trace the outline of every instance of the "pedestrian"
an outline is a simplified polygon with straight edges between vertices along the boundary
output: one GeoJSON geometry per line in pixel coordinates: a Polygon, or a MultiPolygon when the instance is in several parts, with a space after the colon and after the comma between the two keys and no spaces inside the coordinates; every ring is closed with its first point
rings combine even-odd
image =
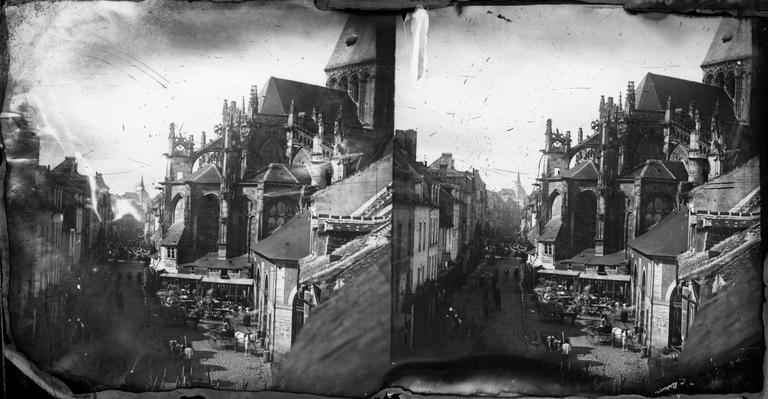
{"type": "Polygon", "coordinates": [[[250,326],[251,322],[251,313],[250,308],[247,307],[245,311],[245,313],[243,317],[243,325],[248,326],[250,326]]]}
{"type": "Polygon", "coordinates": [[[500,290],[498,286],[494,287],[494,297],[497,311],[501,311],[501,297],[500,290]]]}
{"type": "Polygon", "coordinates": [[[561,346],[561,369],[562,371],[567,364],[567,370],[570,370],[570,354],[572,347],[569,341],[569,338],[565,338],[563,343],[561,346]]]}
{"type": "Polygon", "coordinates": [[[505,268],[504,271],[505,280],[508,280],[509,271],[508,268],[505,268]]]}
{"type": "Polygon", "coordinates": [[[621,322],[628,322],[628,311],[626,303],[624,303],[623,305],[622,303],[622,308],[620,314],[620,318],[621,322]]]}
{"type": "Polygon", "coordinates": [[[483,300],[483,306],[484,316],[487,318],[489,315],[490,301],[487,291],[484,291],[483,300]]]}
{"type": "Polygon", "coordinates": [[[190,345],[187,345],[184,349],[183,351],[185,367],[191,365],[193,359],[194,353],[194,351],[190,345]]]}

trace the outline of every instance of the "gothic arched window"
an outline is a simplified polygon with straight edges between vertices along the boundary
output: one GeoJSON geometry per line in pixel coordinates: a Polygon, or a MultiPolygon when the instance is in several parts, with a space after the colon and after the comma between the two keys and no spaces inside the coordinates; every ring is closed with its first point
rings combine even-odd
{"type": "Polygon", "coordinates": [[[347,92],[348,88],[348,81],[346,76],[340,77],[337,89],[342,91],[347,92]]]}
{"type": "Polygon", "coordinates": [[[732,72],[727,75],[724,86],[724,89],[729,97],[734,98],[735,80],[735,76],[733,72],[732,72]]]}
{"type": "Polygon", "coordinates": [[[723,73],[722,72],[717,74],[714,81],[714,85],[718,87],[723,88],[725,83],[725,77],[723,73]]]}
{"type": "Polygon", "coordinates": [[[707,85],[712,85],[713,83],[713,77],[711,74],[707,74],[704,79],[704,83],[707,85]]]}
{"type": "Polygon", "coordinates": [[[289,199],[280,199],[268,205],[266,213],[266,232],[272,231],[282,225],[296,213],[296,206],[295,202],[289,199]]]}
{"type": "Polygon", "coordinates": [[[359,118],[364,124],[367,120],[367,113],[370,106],[368,98],[370,77],[366,75],[361,78],[359,85],[358,104],[358,112],[359,118]]]}
{"type": "Polygon", "coordinates": [[[562,207],[562,196],[556,191],[550,198],[550,219],[562,216],[561,215],[562,207]]]}
{"type": "Polygon", "coordinates": [[[351,98],[356,102],[360,101],[359,100],[359,79],[357,75],[353,75],[350,79],[349,84],[350,88],[350,92],[351,98]]]}
{"type": "Polygon", "coordinates": [[[673,209],[673,203],[668,196],[661,194],[657,194],[648,198],[645,202],[642,209],[642,217],[641,221],[642,225],[642,231],[646,230],[669,214],[673,209]]]}
{"type": "Polygon", "coordinates": [[[337,81],[336,78],[332,78],[328,81],[327,86],[329,88],[335,89],[337,85],[337,81]]]}

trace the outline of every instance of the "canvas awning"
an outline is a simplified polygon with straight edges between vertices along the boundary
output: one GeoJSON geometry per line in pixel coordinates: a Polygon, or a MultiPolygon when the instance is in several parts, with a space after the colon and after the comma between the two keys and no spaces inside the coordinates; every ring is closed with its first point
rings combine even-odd
{"type": "Polygon", "coordinates": [[[579,279],[587,279],[596,280],[611,281],[630,282],[632,277],[628,275],[614,274],[609,274],[603,275],[595,273],[589,272],[584,272],[579,275],[579,279]]]}
{"type": "Polygon", "coordinates": [[[566,270],[548,269],[542,269],[537,271],[537,274],[541,274],[558,275],[572,277],[578,277],[580,273],[579,271],[566,270]]]}
{"type": "Polygon", "coordinates": [[[198,280],[198,281],[203,279],[203,276],[194,274],[182,273],[165,273],[160,275],[161,278],[174,278],[179,279],[194,280],[198,280]]]}
{"type": "Polygon", "coordinates": [[[618,266],[627,263],[626,253],[623,251],[618,252],[601,256],[594,255],[594,249],[588,249],[583,251],[579,254],[571,258],[558,261],[561,264],[580,264],[596,266],[618,266]]]}
{"type": "Polygon", "coordinates": [[[247,285],[251,286],[254,284],[254,280],[249,278],[234,278],[224,279],[217,277],[204,276],[202,279],[202,283],[217,283],[222,284],[243,285],[247,285]]]}

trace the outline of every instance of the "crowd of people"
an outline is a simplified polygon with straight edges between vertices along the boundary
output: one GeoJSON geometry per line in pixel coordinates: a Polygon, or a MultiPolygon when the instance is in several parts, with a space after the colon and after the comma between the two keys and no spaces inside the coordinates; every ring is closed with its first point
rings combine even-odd
{"type": "Polygon", "coordinates": [[[103,252],[107,259],[124,260],[147,260],[156,250],[153,246],[140,240],[136,240],[132,242],[123,242],[117,243],[111,242],[107,242],[106,246],[103,252]]]}

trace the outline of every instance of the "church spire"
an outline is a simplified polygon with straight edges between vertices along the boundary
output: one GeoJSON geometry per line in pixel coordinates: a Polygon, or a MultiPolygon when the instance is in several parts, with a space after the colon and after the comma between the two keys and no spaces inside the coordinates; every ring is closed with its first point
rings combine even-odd
{"type": "Polygon", "coordinates": [[[295,122],[295,117],[294,115],[295,111],[294,100],[292,99],[291,101],[289,110],[288,115],[287,126],[292,128],[295,122]]]}

